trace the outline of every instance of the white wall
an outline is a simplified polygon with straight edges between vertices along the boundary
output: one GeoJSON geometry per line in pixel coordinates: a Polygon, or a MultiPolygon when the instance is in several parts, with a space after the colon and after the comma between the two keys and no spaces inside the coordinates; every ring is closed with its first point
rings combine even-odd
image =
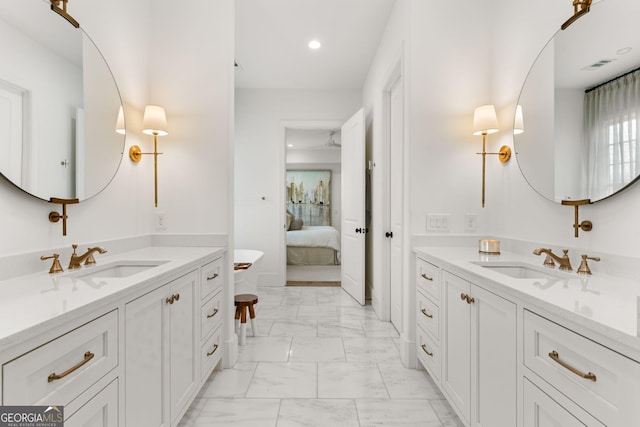
{"type": "MultiPolygon", "coordinates": [[[[368,76],[364,91],[364,102],[367,112],[369,150],[375,163],[373,182],[373,228],[370,249],[375,267],[370,269],[373,304],[377,312],[384,311],[383,304],[390,304],[382,286],[388,273],[384,266],[388,248],[382,237],[389,221],[386,215],[385,175],[384,120],[383,93],[389,77],[399,60],[402,65],[405,103],[405,224],[402,278],[403,315],[401,329],[401,353],[404,364],[411,366],[415,363],[415,320],[413,309],[415,290],[411,266],[411,235],[426,233],[426,214],[431,213],[451,213],[451,233],[461,233],[464,229],[464,215],[471,212],[478,215],[479,232],[489,229],[491,215],[499,214],[502,206],[499,190],[500,176],[494,173],[488,178],[487,202],[495,208],[482,210],[480,200],[481,158],[475,154],[481,149],[481,138],[472,136],[472,117],[475,106],[493,102],[490,84],[491,47],[490,38],[491,11],[484,2],[464,2],[465,14],[460,14],[460,4],[455,2],[426,2],[419,0],[397,0],[386,31],[368,76]]],[[[499,161],[495,159],[495,168],[501,173],[499,161]]],[[[496,151],[491,144],[487,151],[496,151]]]]}
{"type": "MultiPolygon", "coordinates": [[[[113,71],[126,107],[128,131],[126,153],[131,144],[140,144],[144,151],[149,151],[151,139],[141,134],[142,111],[145,104],[154,102],[166,106],[170,135],[159,140],[159,150],[164,152],[159,161],[160,209],[167,213],[167,233],[191,232],[232,233],[231,195],[232,181],[229,143],[232,134],[233,100],[233,0],[224,0],[213,2],[202,0],[183,3],[176,14],[175,3],[164,0],[115,0],[111,2],[77,2],[70,5],[69,10],[99,47],[113,71]]],[[[152,232],[153,194],[153,162],[147,157],[139,164],[132,164],[126,155],[117,174],[107,189],[88,201],[68,207],[68,236],[62,237],[62,225],[49,223],[47,216],[51,210],[61,208],[26,195],[4,180],[0,181],[0,255],[41,250],[46,254],[48,248],[87,243],[152,232]]]]}
{"type": "Polygon", "coordinates": [[[236,89],[235,136],[235,247],[261,250],[266,253],[261,262],[261,272],[258,279],[260,284],[283,285],[285,277],[284,238],[284,181],[285,159],[284,141],[285,131],[282,121],[345,121],[359,109],[361,104],[361,90],[296,90],[274,89],[236,89]]]}

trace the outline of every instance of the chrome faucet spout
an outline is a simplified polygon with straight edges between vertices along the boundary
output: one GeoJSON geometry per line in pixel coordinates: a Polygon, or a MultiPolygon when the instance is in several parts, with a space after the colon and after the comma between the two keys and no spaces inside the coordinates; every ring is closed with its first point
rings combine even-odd
{"type": "Polygon", "coordinates": [[[68,269],[76,269],[81,267],[80,265],[83,261],[87,265],[91,265],[96,263],[94,258],[93,253],[97,252],[102,254],[108,252],[102,248],[98,247],[88,248],[84,254],[80,255],[76,254],[77,245],[73,243],[73,253],[71,256],[69,264],[68,269]]]}
{"type": "MultiPolygon", "coordinates": [[[[559,256],[553,253],[551,249],[543,248],[537,248],[532,252],[536,255],[540,255],[543,253],[547,255],[547,257],[552,259],[559,264],[559,269],[562,270],[571,271],[572,269],[567,249],[563,249],[563,256],[559,256]]],[[[547,263],[545,260],[545,266],[547,263]]]]}

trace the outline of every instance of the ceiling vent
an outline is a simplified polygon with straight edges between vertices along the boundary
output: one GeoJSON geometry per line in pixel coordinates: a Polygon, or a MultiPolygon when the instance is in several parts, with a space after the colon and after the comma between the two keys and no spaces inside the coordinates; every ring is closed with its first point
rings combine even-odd
{"type": "Polygon", "coordinates": [[[582,69],[582,70],[589,71],[596,70],[616,60],[614,59],[603,59],[583,68],[582,69]]]}

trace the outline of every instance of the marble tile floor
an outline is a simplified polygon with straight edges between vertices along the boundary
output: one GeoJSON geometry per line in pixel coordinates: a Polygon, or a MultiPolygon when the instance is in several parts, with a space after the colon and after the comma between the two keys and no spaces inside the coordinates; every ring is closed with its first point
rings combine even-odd
{"type": "Polygon", "coordinates": [[[398,334],[390,322],[380,322],[371,306],[361,306],[340,288],[324,287],[259,287],[256,314],[258,334],[253,338],[249,327],[246,345],[239,348],[239,360],[233,368],[214,372],[181,421],[179,427],[239,426],[243,427],[340,426],[351,427],[388,426],[459,427],[463,425],[426,372],[422,370],[405,369],[399,360],[398,334]]]}

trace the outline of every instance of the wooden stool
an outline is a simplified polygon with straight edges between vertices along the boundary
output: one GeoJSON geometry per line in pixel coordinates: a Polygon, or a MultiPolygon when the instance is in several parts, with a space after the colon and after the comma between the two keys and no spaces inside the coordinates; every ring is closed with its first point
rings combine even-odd
{"type": "Polygon", "coordinates": [[[257,331],[255,321],[255,317],[254,304],[258,304],[258,296],[251,294],[239,294],[234,296],[234,304],[236,308],[235,314],[235,318],[237,322],[236,331],[240,328],[240,337],[239,344],[243,346],[246,342],[246,333],[247,309],[248,309],[251,322],[252,332],[254,338],[257,334],[257,331]]]}

